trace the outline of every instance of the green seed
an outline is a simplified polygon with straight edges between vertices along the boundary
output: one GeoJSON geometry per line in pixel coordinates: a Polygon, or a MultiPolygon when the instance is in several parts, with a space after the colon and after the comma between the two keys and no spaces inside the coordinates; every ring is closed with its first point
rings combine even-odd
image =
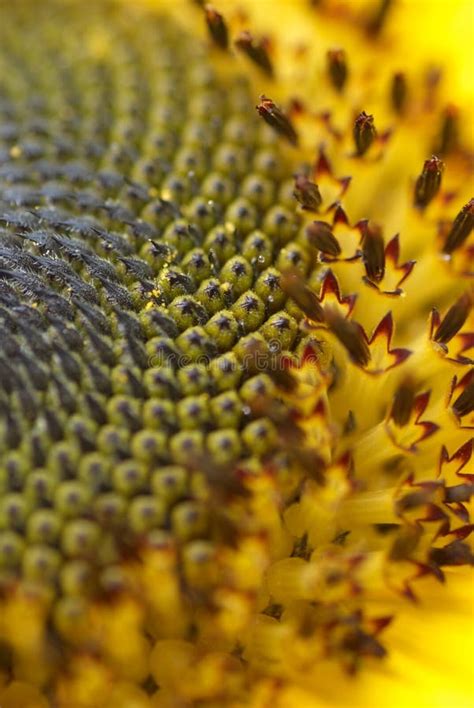
{"type": "Polygon", "coordinates": [[[117,465],[113,471],[113,487],[118,493],[126,496],[130,496],[135,494],[143,489],[146,483],[147,475],[145,466],[133,460],[127,460],[117,465]]]}
{"type": "Polygon", "coordinates": [[[210,433],[207,438],[207,447],[213,461],[218,465],[226,465],[235,462],[239,457],[242,448],[239,432],[233,429],[228,428],[221,430],[217,430],[210,433]]]}
{"type": "Polygon", "coordinates": [[[151,481],[151,487],[154,493],[159,499],[163,499],[166,503],[171,504],[186,494],[188,475],[184,467],[177,465],[167,465],[159,468],[153,475],[151,481]]]}
{"type": "Polygon", "coordinates": [[[22,571],[25,578],[31,582],[42,583],[47,583],[52,581],[56,578],[61,562],[61,554],[56,550],[46,545],[30,545],[25,551],[22,560],[22,571]]]}
{"type": "Polygon", "coordinates": [[[65,526],[61,538],[61,547],[64,554],[68,557],[72,557],[89,558],[93,556],[97,549],[101,534],[99,525],[91,520],[84,519],[69,521],[65,526]]]}

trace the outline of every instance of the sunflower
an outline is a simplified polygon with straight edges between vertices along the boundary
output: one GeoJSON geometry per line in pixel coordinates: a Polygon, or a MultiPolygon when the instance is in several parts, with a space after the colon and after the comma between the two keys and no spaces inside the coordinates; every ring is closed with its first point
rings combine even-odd
{"type": "Polygon", "coordinates": [[[351,0],[216,2],[34,0],[0,1],[0,562],[0,707],[5,708],[317,708],[357,706],[467,708],[473,701],[472,512],[474,396],[472,139],[464,46],[471,47],[470,2],[438,3],[351,0]]]}

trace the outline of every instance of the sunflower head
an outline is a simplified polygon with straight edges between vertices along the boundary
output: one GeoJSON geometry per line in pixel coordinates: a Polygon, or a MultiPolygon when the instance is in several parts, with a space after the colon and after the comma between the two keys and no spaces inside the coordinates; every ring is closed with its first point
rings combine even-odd
{"type": "MultiPolygon", "coordinates": [[[[473,202],[468,192],[472,153],[461,100],[454,106],[438,67],[404,56],[403,17],[416,28],[416,12],[396,2],[281,2],[276,19],[267,18],[264,5],[102,1],[86,8],[74,0],[24,1],[2,7],[8,20],[0,27],[0,380],[0,704],[6,708],[150,708],[182,706],[346,706],[349,692],[357,706],[392,695],[399,705],[414,697],[403,681],[419,678],[421,667],[410,664],[423,649],[426,611],[442,616],[444,580],[465,608],[464,584],[451,567],[471,565],[472,426],[474,413],[472,252],[473,202]],[[406,622],[414,633],[406,648],[406,622]]],[[[432,690],[444,695],[439,676],[432,690]]]]}

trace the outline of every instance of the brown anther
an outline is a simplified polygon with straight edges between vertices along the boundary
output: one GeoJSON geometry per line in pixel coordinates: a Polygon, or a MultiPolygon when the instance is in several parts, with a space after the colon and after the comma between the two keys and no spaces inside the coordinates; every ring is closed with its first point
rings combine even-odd
{"type": "Polygon", "coordinates": [[[373,636],[372,636],[358,628],[347,635],[343,642],[343,648],[347,651],[352,652],[358,656],[373,656],[379,658],[381,658],[385,656],[387,652],[381,643],[373,636]]]}
{"type": "Polygon", "coordinates": [[[472,302],[470,294],[465,292],[448,311],[434,334],[434,340],[439,343],[446,344],[454,337],[464,324],[468,316],[472,306],[472,302]]]}
{"type": "Polygon", "coordinates": [[[256,107],[257,111],[267,124],[271,126],[277,133],[283,137],[294,146],[298,146],[298,136],[294,127],[290,120],[276,104],[270,99],[261,94],[259,103],[256,107]]]}
{"type": "Polygon", "coordinates": [[[471,549],[467,543],[463,543],[461,540],[455,540],[443,547],[430,549],[430,560],[440,566],[467,565],[472,565],[474,562],[474,556],[471,549]]]}
{"type": "Polygon", "coordinates": [[[353,135],[356,148],[356,154],[359,156],[363,156],[371,146],[376,136],[376,129],[374,124],[373,115],[366,114],[363,110],[357,117],[354,124],[353,135]]]}
{"type": "Polygon", "coordinates": [[[324,316],[323,309],[316,295],[304,282],[300,274],[292,271],[281,274],[280,286],[287,295],[292,298],[308,318],[314,321],[320,322],[324,320],[324,316]]]}
{"type": "Polygon", "coordinates": [[[384,241],[380,227],[378,225],[369,223],[364,232],[362,247],[363,260],[368,278],[372,281],[376,282],[380,282],[384,276],[385,268],[385,250],[384,241]]]}
{"type": "Polygon", "coordinates": [[[458,417],[462,417],[470,413],[474,410],[474,379],[467,386],[454,403],[452,407],[454,412],[458,417]]]}
{"type": "Polygon", "coordinates": [[[394,561],[399,561],[408,559],[417,548],[422,532],[421,527],[415,526],[410,526],[403,529],[394,541],[390,550],[389,558],[394,561]]]}
{"type": "Polygon", "coordinates": [[[402,427],[408,423],[412,412],[415,399],[415,389],[412,382],[409,380],[405,380],[397,389],[394,395],[390,415],[391,418],[397,426],[402,427]]]}
{"type": "Polygon", "coordinates": [[[261,611],[261,614],[267,615],[275,619],[279,620],[284,610],[284,606],[280,604],[274,603],[270,603],[265,609],[261,611]]]}
{"type": "Polygon", "coordinates": [[[296,539],[292,550],[291,557],[295,557],[302,558],[307,561],[309,561],[313,549],[311,547],[308,542],[308,534],[304,533],[301,537],[296,539]]]}
{"type": "Polygon", "coordinates": [[[391,101],[393,109],[399,114],[403,113],[406,104],[407,94],[407,83],[405,74],[401,72],[398,72],[393,75],[391,86],[391,101]]]}
{"type": "Polygon", "coordinates": [[[308,478],[314,481],[319,485],[325,485],[325,466],[323,460],[318,456],[318,451],[310,447],[306,444],[301,444],[291,449],[291,455],[299,465],[300,469],[304,470],[308,478]]]}
{"type": "Polygon", "coordinates": [[[445,492],[445,497],[444,501],[447,503],[459,503],[468,502],[474,494],[474,483],[463,483],[465,484],[460,484],[450,487],[446,487],[445,492]]]}
{"type": "Polygon", "coordinates": [[[317,619],[315,615],[314,609],[308,604],[298,618],[298,621],[296,626],[296,630],[299,636],[304,639],[308,639],[314,636],[317,629],[317,619]]]}
{"type": "Polygon", "coordinates": [[[416,181],[414,193],[414,205],[419,208],[424,208],[429,204],[439,191],[444,164],[438,157],[434,156],[425,161],[422,172],[416,181]]]}
{"type": "Polygon", "coordinates": [[[295,184],[293,194],[297,200],[305,210],[317,212],[322,202],[322,198],[318,186],[314,182],[310,181],[308,177],[304,175],[297,175],[295,178],[295,184]]]}
{"type": "Polygon", "coordinates": [[[215,43],[222,49],[226,50],[228,47],[228,30],[223,17],[212,5],[206,4],[204,8],[207,25],[210,34],[215,43]]]}
{"type": "Polygon", "coordinates": [[[360,366],[366,366],[369,362],[371,358],[370,350],[362,329],[358,323],[346,319],[335,310],[328,310],[325,313],[328,326],[350,355],[352,361],[360,366]]]}
{"type": "Polygon", "coordinates": [[[261,69],[269,76],[273,77],[273,66],[269,56],[265,40],[261,40],[255,39],[249,31],[242,31],[235,41],[235,46],[244,53],[261,69]]]}
{"type": "Polygon", "coordinates": [[[444,253],[450,254],[461,246],[467,238],[468,238],[474,227],[474,197],[464,206],[456,217],[448,234],[443,249],[444,253]]]}
{"type": "Polygon", "coordinates": [[[285,391],[289,392],[294,390],[297,384],[296,380],[289,369],[285,368],[281,362],[281,358],[276,357],[274,365],[262,370],[266,371],[277,387],[285,391]]]}
{"type": "Polygon", "coordinates": [[[357,427],[356,420],[355,416],[352,410],[349,410],[345,423],[344,422],[343,433],[345,435],[350,435],[356,428],[357,427]]]}
{"type": "Polygon", "coordinates": [[[378,35],[381,31],[386,22],[387,16],[390,9],[393,3],[393,0],[379,0],[378,6],[375,10],[374,14],[370,17],[366,25],[367,31],[370,35],[378,35]]]}
{"type": "Polygon", "coordinates": [[[328,50],[326,57],[327,59],[327,68],[330,80],[335,89],[340,92],[342,91],[347,80],[348,74],[346,55],[345,51],[342,49],[336,49],[332,50],[328,50]]]}
{"type": "Polygon", "coordinates": [[[243,344],[244,355],[242,359],[242,366],[247,372],[254,373],[259,372],[270,355],[266,344],[260,340],[251,338],[243,344]]]}
{"type": "Polygon", "coordinates": [[[449,105],[444,112],[440,132],[434,147],[435,152],[443,156],[455,150],[459,142],[459,111],[455,106],[449,105]]]}
{"type": "Polygon", "coordinates": [[[407,493],[396,502],[396,507],[397,513],[401,513],[415,509],[425,505],[432,501],[433,489],[429,486],[426,488],[417,489],[407,493]]]}
{"type": "Polygon", "coordinates": [[[313,221],[306,229],[306,235],[310,244],[322,252],[332,257],[336,257],[340,255],[341,251],[340,245],[332,232],[330,225],[323,221],[313,221]]]}

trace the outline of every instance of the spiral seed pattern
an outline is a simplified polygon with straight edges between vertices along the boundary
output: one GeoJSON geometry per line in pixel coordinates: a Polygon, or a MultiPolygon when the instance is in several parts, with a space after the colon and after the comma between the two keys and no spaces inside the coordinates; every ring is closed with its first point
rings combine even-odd
{"type": "Polygon", "coordinates": [[[100,586],[107,583],[108,567],[120,558],[123,544],[158,529],[170,529],[181,540],[209,537],[209,520],[194,488],[196,478],[207,468],[214,485],[230,478],[239,460],[271,456],[278,446],[275,426],[258,404],[262,391],[273,387],[269,377],[248,364],[255,344],[263,357],[276,349],[295,350],[299,337],[296,318],[285,311],[279,269],[297,265],[306,275],[313,258],[298,236],[298,218],[288,185],[282,179],[285,164],[272,133],[259,121],[246,80],[236,75],[225,89],[202,46],[167,18],[136,19],[131,23],[113,4],[101,3],[84,14],[76,4],[47,2],[31,10],[31,3],[20,3],[1,30],[1,70],[6,79],[0,95],[0,328],[2,344],[0,355],[0,566],[5,576],[51,583],[58,595],[74,593],[93,574],[100,586]]]}

